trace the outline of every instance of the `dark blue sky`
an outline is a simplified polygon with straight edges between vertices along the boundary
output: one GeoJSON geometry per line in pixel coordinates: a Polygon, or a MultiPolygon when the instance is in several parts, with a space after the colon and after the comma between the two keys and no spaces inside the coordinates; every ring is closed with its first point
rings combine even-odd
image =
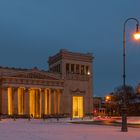
{"type": "MultiPolygon", "coordinates": [[[[47,62],[49,56],[54,54],[60,50],[58,49],[67,49],[71,51],[82,52],[89,52],[93,53],[95,57],[94,64],[94,95],[99,96],[104,95],[113,90],[114,88],[122,83],[122,38],[123,24],[126,19],[130,17],[137,17],[140,21],[140,0],[0,0],[0,65],[3,66],[15,67],[30,68],[36,66],[42,69],[48,69],[47,62]]],[[[136,86],[140,81],[140,42],[136,43],[129,37],[135,27],[135,21],[130,21],[127,25],[127,83],[136,86]]]]}

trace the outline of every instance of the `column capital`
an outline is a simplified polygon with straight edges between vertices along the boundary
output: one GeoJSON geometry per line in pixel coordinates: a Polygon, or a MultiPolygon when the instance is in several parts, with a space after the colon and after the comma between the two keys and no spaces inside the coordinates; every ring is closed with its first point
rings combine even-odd
{"type": "Polygon", "coordinates": [[[15,92],[17,91],[19,87],[12,87],[14,93],[15,92]]]}
{"type": "Polygon", "coordinates": [[[65,89],[57,89],[58,92],[62,94],[64,90],[65,89]]]}
{"type": "Polygon", "coordinates": [[[24,91],[27,92],[29,92],[30,88],[25,87],[24,91]]]}
{"type": "Polygon", "coordinates": [[[41,92],[45,92],[46,89],[45,88],[41,88],[40,90],[41,92]]]}
{"type": "Polygon", "coordinates": [[[13,90],[14,93],[18,88],[18,87],[6,86],[2,87],[1,88],[1,89],[5,90],[9,90],[7,89],[10,88],[13,90]]]}
{"type": "Polygon", "coordinates": [[[6,90],[10,87],[5,86],[7,87],[0,87],[0,89],[5,90],[6,90]]]}
{"type": "Polygon", "coordinates": [[[52,88],[50,89],[51,93],[53,93],[57,90],[53,88],[52,88]]]}

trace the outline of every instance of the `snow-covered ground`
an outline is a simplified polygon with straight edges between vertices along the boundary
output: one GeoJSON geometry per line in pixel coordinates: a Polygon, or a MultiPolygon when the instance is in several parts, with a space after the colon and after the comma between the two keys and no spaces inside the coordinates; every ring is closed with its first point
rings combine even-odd
{"type": "Polygon", "coordinates": [[[19,119],[15,121],[11,119],[6,119],[1,121],[0,122],[0,140],[140,140],[140,128],[131,128],[127,129],[130,131],[126,132],[120,132],[120,127],[107,126],[97,125],[91,125],[77,124],[73,124],[66,122],[69,120],[60,120],[60,123],[55,120],[45,120],[47,121],[39,120],[33,120],[29,121],[25,119],[19,119]]]}

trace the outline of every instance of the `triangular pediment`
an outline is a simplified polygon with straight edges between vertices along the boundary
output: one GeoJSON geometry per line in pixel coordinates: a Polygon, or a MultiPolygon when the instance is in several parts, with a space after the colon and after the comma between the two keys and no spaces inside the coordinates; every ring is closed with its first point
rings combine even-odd
{"type": "Polygon", "coordinates": [[[45,74],[45,72],[31,71],[32,72],[19,73],[12,76],[12,77],[23,78],[27,78],[40,79],[53,80],[59,80],[57,77],[53,76],[46,72],[45,74]]]}

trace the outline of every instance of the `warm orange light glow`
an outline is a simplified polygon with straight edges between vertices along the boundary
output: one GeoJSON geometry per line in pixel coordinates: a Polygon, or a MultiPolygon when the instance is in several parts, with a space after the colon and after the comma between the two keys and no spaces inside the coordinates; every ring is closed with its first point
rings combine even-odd
{"type": "Polygon", "coordinates": [[[73,96],[73,118],[82,118],[83,116],[83,97],[81,96],[73,96]]]}
{"type": "Polygon", "coordinates": [[[87,74],[90,75],[90,74],[89,70],[87,74]]]}
{"type": "Polygon", "coordinates": [[[13,98],[14,100],[13,95],[13,89],[12,88],[8,88],[8,115],[13,115],[13,104],[14,106],[13,102],[13,98]]]}
{"type": "Polygon", "coordinates": [[[137,91],[140,95],[140,87],[138,87],[137,91]]]}
{"type": "Polygon", "coordinates": [[[23,115],[25,112],[25,97],[24,88],[18,88],[18,113],[19,115],[23,115]]]}
{"type": "Polygon", "coordinates": [[[133,35],[133,36],[135,40],[140,40],[140,32],[138,32],[133,35]]]}
{"type": "Polygon", "coordinates": [[[30,99],[29,98],[30,102],[30,107],[29,108],[30,112],[30,116],[38,118],[41,117],[41,110],[42,110],[41,106],[41,102],[42,98],[39,90],[37,89],[30,89],[29,97],[30,99]]]}
{"type": "Polygon", "coordinates": [[[110,96],[106,96],[106,100],[110,100],[110,96]]]}
{"type": "Polygon", "coordinates": [[[52,94],[51,96],[51,90],[47,89],[45,90],[44,99],[44,114],[47,115],[51,114],[51,100],[52,96],[51,98],[52,94]]]}

